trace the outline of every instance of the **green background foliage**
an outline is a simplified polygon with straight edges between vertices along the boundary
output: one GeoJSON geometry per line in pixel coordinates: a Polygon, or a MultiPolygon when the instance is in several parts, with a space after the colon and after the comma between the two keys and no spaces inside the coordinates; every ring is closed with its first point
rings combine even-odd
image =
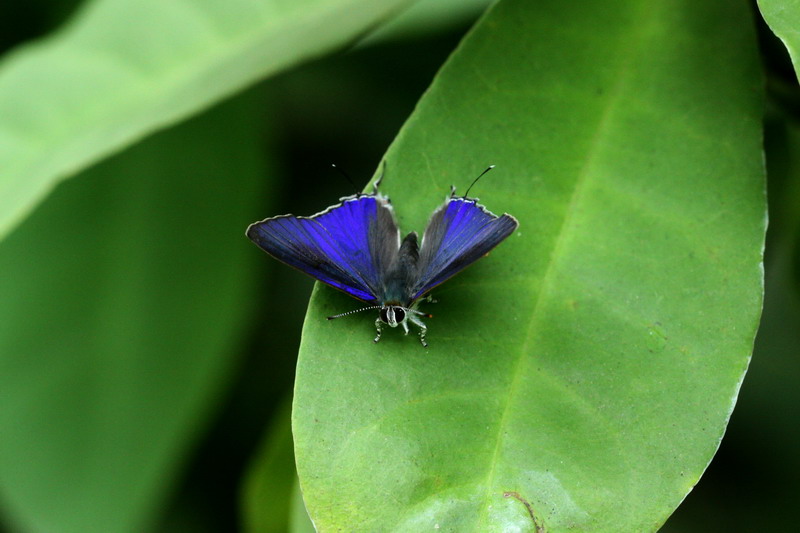
{"type": "Polygon", "coordinates": [[[798,86],[794,70],[800,1],[614,2],[426,1],[360,0],[150,2],[38,0],[0,10],[0,195],[0,531],[314,531],[337,531],[655,531],[730,531],[749,523],[773,531],[791,529],[798,473],[796,417],[800,312],[798,289],[800,206],[798,86]],[[359,304],[328,287],[317,287],[308,306],[311,281],[268,258],[242,236],[247,223],[278,213],[311,214],[353,191],[329,166],[333,161],[363,183],[384,157],[388,165],[383,191],[391,196],[403,231],[420,230],[453,183],[461,192],[488,163],[498,165],[473,191],[491,211],[513,213],[520,229],[482,261],[436,290],[427,349],[391,329],[374,345],[373,318],[358,315],[330,323],[323,318],[359,304]],[[764,295],[762,261],[766,217],[763,152],[770,200],[764,295]]]}

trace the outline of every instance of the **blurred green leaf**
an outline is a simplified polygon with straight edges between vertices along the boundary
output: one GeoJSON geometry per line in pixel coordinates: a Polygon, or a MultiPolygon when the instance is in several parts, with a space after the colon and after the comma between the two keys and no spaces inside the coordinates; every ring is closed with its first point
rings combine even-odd
{"type": "Polygon", "coordinates": [[[22,218],[62,179],[159,128],[170,125],[204,108],[263,77],[348,43],[381,21],[410,0],[307,0],[303,1],[199,0],[192,2],[165,2],[157,0],[95,0],[62,31],[50,39],[22,48],[0,64],[0,173],[0,237],[22,218]]]}
{"type": "Polygon", "coordinates": [[[468,23],[473,20],[489,6],[493,0],[417,0],[413,5],[385,24],[379,27],[359,44],[373,44],[380,41],[401,38],[411,38],[440,31],[451,26],[468,23]]]}
{"type": "Polygon", "coordinates": [[[454,182],[462,190],[490,162],[498,167],[472,190],[494,211],[517,215],[521,228],[486,259],[433,293],[439,300],[428,323],[429,350],[391,330],[374,346],[372,318],[356,317],[329,322],[324,317],[359,305],[330,288],[317,286],[307,315],[298,366],[293,421],[298,469],[307,507],[319,530],[468,531],[535,530],[535,523],[548,531],[652,531],[659,527],[699,479],[720,443],[749,360],[762,302],[762,252],[766,218],[761,143],[762,84],[751,17],[747,2],[554,1],[504,0],[494,6],[448,61],[388,152],[384,192],[391,196],[403,230],[419,230],[454,182]]]}
{"type": "Polygon", "coordinates": [[[242,498],[242,514],[245,531],[249,533],[282,533],[288,531],[295,533],[314,532],[314,528],[306,511],[295,470],[291,426],[291,402],[287,400],[276,413],[247,477],[242,498]]]}
{"type": "Polygon", "coordinates": [[[298,480],[295,477],[295,483],[293,486],[290,517],[290,529],[291,533],[313,533],[316,531],[305,507],[298,480]]]}
{"type": "Polygon", "coordinates": [[[757,4],[764,19],[775,34],[785,44],[795,68],[795,73],[798,72],[800,57],[800,0],[758,0],[757,4]]]}
{"type": "Polygon", "coordinates": [[[0,245],[0,427],[0,492],[5,513],[20,531],[103,532],[144,531],[159,510],[194,439],[214,409],[240,349],[240,335],[247,318],[254,275],[253,262],[260,258],[242,232],[255,217],[264,184],[262,94],[249,94],[192,121],[157,136],[63,184],[41,207],[0,245]]]}
{"type": "Polygon", "coordinates": [[[242,514],[245,531],[251,533],[283,533],[289,529],[290,508],[292,504],[294,486],[297,482],[296,472],[294,464],[293,446],[291,430],[291,402],[287,399],[273,417],[272,424],[250,469],[244,488],[242,499],[242,514]]]}

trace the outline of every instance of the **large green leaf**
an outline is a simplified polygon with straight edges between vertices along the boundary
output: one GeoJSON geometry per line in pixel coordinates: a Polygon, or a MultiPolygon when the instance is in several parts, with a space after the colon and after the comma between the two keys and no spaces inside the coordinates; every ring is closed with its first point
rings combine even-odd
{"type": "Polygon", "coordinates": [[[353,40],[410,0],[195,0],[191,2],[166,2],[159,0],[95,0],[64,30],[52,38],[20,49],[0,65],[0,236],[4,235],[61,179],[154,131],[200,110],[260,78],[353,40]]]}
{"type": "Polygon", "coordinates": [[[796,74],[800,65],[800,0],[758,0],[758,6],[763,17],[774,33],[785,45],[790,55],[796,74]]]}
{"type": "Polygon", "coordinates": [[[493,212],[509,212],[520,218],[520,229],[489,256],[433,293],[439,300],[428,323],[429,349],[391,329],[375,346],[372,319],[361,315],[329,322],[325,316],[357,307],[357,303],[327,287],[317,287],[307,316],[298,366],[293,417],[296,459],[306,505],[319,531],[515,531],[654,531],[694,486],[718,447],[749,360],[762,302],[762,251],[766,219],[761,144],[761,82],[750,10],[746,2],[617,0],[577,2],[502,0],[481,20],[444,67],[389,151],[384,191],[391,196],[403,230],[419,230],[453,182],[462,189],[490,162],[498,167],[473,189],[493,212]]]}
{"type": "Polygon", "coordinates": [[[800,427],[795,423],[800,417],[800,360],[797,356],[800,345],[800,312],[799,255],[792,256],[797,250],[797,238],[800,233],[800,129],[793,120],[773,115],[766,122],[765,149],[769,196],[769,227],[765,257],[765,301],[751,365],[719,455],[696,490],[669,519],[659,533],[726,533],[739,530],[744,523],[758,524],[758,531],[787,532],[796,530],[797,481],[800,477],[800,427]]]}
{"type": "Polygon", "coordinates": [[[167,494],[186,451],[213,407],[236,359],[241,328],[246,321],[256,256],[242,230],[254,217],[264,181],[261,105],[253,94],[155,137],[63,184],[38,210],[0,245],[0,432],[0,504],[19,531],[102,532],[144,531],[167,494]]]}

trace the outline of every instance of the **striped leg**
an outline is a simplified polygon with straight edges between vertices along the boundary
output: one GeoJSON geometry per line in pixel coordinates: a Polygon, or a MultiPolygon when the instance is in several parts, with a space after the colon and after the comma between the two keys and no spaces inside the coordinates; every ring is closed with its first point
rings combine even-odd
{"type": "Polygon", "coordinates": [[[429,346],[425,339],[427,331],[427,327],[418,316],[414,313],[410,313],[407,319],[420,328],[420,334],[419,332],[420,340],[421,344],[426,348],[429,346]]]}

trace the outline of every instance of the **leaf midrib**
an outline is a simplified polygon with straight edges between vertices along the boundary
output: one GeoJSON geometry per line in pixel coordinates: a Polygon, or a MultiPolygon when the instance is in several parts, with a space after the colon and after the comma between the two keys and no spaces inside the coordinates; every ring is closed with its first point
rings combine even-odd
{"type": "MultiPolygon", "coordinates": [[[[609,130],[609,125],[616,110],[624,86],[634,59],[637,55],[646,24],[641,23],[634,26],[632,44],[622,38],[618,44],[624,54],[614,86],[608,93],[608,98],[591,141],[584,164],[579,172],[553,246],[534,306],[529,325],[512,371],[512,377],[499,422],[489,470],[485,479],[486,491],[478,518],[484,528],[488,522],[488,509],[491,499],[496,477],[496,469],[507,431],[510,413],[517,397],[523,371],[529,359],[526,355],[541,323],[539,319],[543,302],[551,291],[556,266],[561,256],[566,236],[571,233],[578,206],[582,201],[597,158],[604,145],[603,140],[609,130]]],[[[634,20],[641,21],[643,17],[636,17],[634,20]]],[[[542,517],[537,517],[540,525],[542,517]]]]}

